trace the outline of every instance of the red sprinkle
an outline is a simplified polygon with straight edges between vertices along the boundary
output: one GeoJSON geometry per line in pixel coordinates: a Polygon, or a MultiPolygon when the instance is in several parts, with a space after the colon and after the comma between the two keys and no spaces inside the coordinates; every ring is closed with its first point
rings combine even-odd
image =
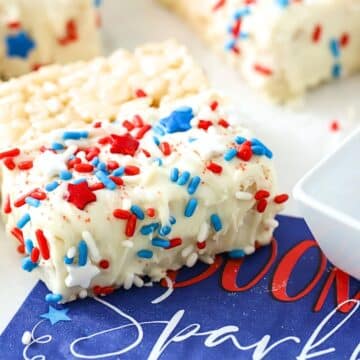
{"type": "Polygon", "coordinates": [[[99,144],[104,145],[112,143],[112,138],[110,136],[106,136],[104,137],[99,139],[98,142],[99,144]]]}
{"type": "Polygon", "coordinates": [[[86,154],[85,158],[86,158],[87,161],[91,161],[92,160],[100,153],[100,149],[98,147],[94,146],[95,147],[90,147],[85,150],[86,154]]]}
{"type": "Polygon", "coordinates": [[[267,76],[271,76],[273,73],[273,71],[271,69],[259,64],[254,64],[254,66],[253,67],[255,71],[263,75],[267,76]]]}
{"type": "Polygon", "coordinates": [[[40,253],[40,252],[39,248],[35,247],[34,247],[31,252],[30,258],[33,263],[37,263],[39,259],[40,253]]]}
{"type": "Polygon", "coordinates": [[[344,33],[341,37],[340,39],[340,43],[341,47],[346,47],[348,44],[350,39],[350,35],[348,33],[344,33]]]}
{"type": "Polygon", "coordinates": [[[58,38],[58,43],[63,46],[68,45],[69,43],[77,41],[78,37],[78,32],[76,22],[73,20],[69,20],[66,24],[66,34],[62,38],[58,38]]]}
{"type": "Polygon", "coordinates": [[[8,157],[14,157],[20,155],[20,150],[17,148],[16,148],[2,152],[0,152],[0,160],[8,157]]]}
{"type": "Polygon", "coordinates": [[[135,91],[136,97],[140,98],[145,97],[147,97],[147,93],[143,90],[142,89],[138,89],[135,91]]]}
{"type": "Polygon", "coordinates": [[[115,209],[113,212],[113,216],[119,219],[126,220],[128,220],[130,218],[131,214],[131,212],[127,210],[119,209],[115,209]]]}
{"type": "Polygon", "coordinates": [[[206,242],[205,241],[203,242],[197,242],[197,248],[200,249],[204,249],[206,246],[206,242]]]}
{"type": "Polygon", "coordinates": [[[23,195],[13,202],[15,207],[20,207],[24,205],[26,197],[33,197],[32,194],[42,190],[38,189],[35,189],[23,195]]]}
{"type": "Polygon", "coordinates": [[[174,238],[170,240],[170,245],[165,249],[170,249],[181,245],[182,243],[182,239],[180,238],[174,238]]]}
{"type": "Polygon", "coordinates": [[[119,167],[119,163],[116,161],[111,160],[107,162],[107,169],[110,171],[112,171],[118,168],[119,167]]]}
{"type": "Polygon", "coordinates": [[[4,208],[3,210],[5,214],[7,214],[11,213],[12,209],[11,210],[10,196],[8,195],[7,194],[6,199],[4,204],[4,208]]]}
{"type": "Polygon", "coordinates": [[[225,128],[228,128],[230,126],[228,122],[226,120],[222,119],[221,118],[218,122],[219,125],[225,128]]]}
{"type": "Polygon", "coordinates": [[[133,214],[132,213],[127,221],[125,232],[125,233],[127,237],[131,237],[134,235],[136,226],[137,219],[136,215],[133,214]]]}
{"type": "Polygon", "coordinates": [[[264,212],[266,208],[268,203],[266,199],[260,199],[257,204],[257,210],[259,213],[263,213],[264,212]]]}
{"type": "Polygon", "coordinates": [[[105,188],[105,185],[103,183],[99,182],[97,183],[95,183],[89,186],[89,188],[91,191],[95,191],[100,190],[105,188]]]}
{"type": "Polygon", "coordinates": [[[145,149],[142,149],[142,151],[145,155],[145,156],[149,158],[150,156],[151,158],[151,153],[145,149]]]}
{"type": "Polygon", "coordinates": [[[20,28],[21,26],[21,22],[17,21],[11,21],[7,23],[7,28],[10,29],[15,30],[20,28]]]}
{"type": "Polygon", "coordinates": [[[155,215],[155,209],[153,208],[148,208],[146,211],[147,216],[151,218],[153,218],[155,215]]]}
{"type": "Polygon", "coordinates": [[[15,163],[12,158],[5,158],[4,160],[4,164],[9,170],[13,170],[16,166],[15,163]]]}
{"type": "Polygon", "coordinates": [[[102,122],[95,122],[93,126],[95,128],[101,128],[102,126],[102,122]]]}
{"type": "Polygon", "coordinates": [[[198,128],[206,130],[208,130],[209,127],[213,125],[212,121],[203,120],[199,120],[198,127],[198,128]]]}
{"type": "Polygon", "coordinates": [[[225,5],[226,1],[227,0],[218,0],[217,4],[216,2],[212,9],[213,12],[214,10],[214,12],[218,10],[225,5]]]}
{"type": "Polygon", "coordinates": [[[76,157],[75,158],[68,161],[67,166],[68,164],[68,169],[70,169],[74,168],[74,166],[81,163],[81,159],[76,157]]]}
{"type": "Polygon", "coordinates": [[[222,170],[223,170],[222,166],[216,163],[212,162],[211,162],[207,165],[207,169],[211,171],[216,174],[221,174],[222,170]]]}
{"type": "Polygon", "coordinates": [[[338,121],[335,120],[331,122],[330,125],[330,130],[334,132],[336,132],[340,130],[340,125],[338,121]]]}
{"type": "Polygon", "coordinates": [[[140,173],[140,169],[136,166],[129,165],[125,167],[125,174],[131,176],[138,175],[140,173]]]}
{"type": "Polygon", "coordinates": [[[129,131],[133,130],[135,127],[133,123],[132,123],[128,120],[124,120],[122,124],[122,126],[126,128],[129,131]]]}
{"type": "Polygon", "coordinates": [[[238,151],[237,153],[237,157],[244,161],[249,161],[251,158],[253,154],[251,147],[251,143],[250,141],[246,141],[240,146],[238,151]]]}
{"type": "Polygon", "coordinates": [[[124,185],[124,183],[123,179],[119,177],[113,176],[110,175],[109,177],[116,185],[120,186],[124,185]]]}
{"type": "Polygon", "coordinates": [[[135,126],[136,127],[142,127],[144,126],[144,122],[141,116],[139,115],[135,115],[133,118],[133,123],[135,126]]]}
{"type": "Polygon", "coordinates": [[[162,142],[159,147],[162,152],[164,155],[165,156],[169,156],[171,153],[171,148],[168,142],[162,142]]]}
{"type": "Polygon", "coordinates": [[[37,240],[40,252],[44,260],[48,260],[50,257],[50,253],[48,245],[48,242],[42,230],[38,229],[35,233],[37,240]]]}
{"type": "Polygon", "coordinates": [[[95,286],[93,289],[94,294],[97,295],[108,295],[114,292],[115,289],[111,286],[102,287],[98,286],[95,286]]]}
{"type": "Polygon", "coordinates": [[[270,194],[268,191],[264,190],[260,190],[256,192],[254,196],[255,200],[259,200],[267,198],[271,195],[270,194]]]}
{"type": "Polygon", "coordinates": [[[210,105],[211,110],[214,111],[218,108],[218,102],[217,101],[213,101],[210,105]]]}
{"type": "Polygon", "coordinates": [[[86,181],[78,184],[68,184],[67,189],[69,194],[67,200],[67,201],[71,203],[79,209],[82,210],[90,203],[96,201],[96,196],[93,192],[93,191],[94,190],[89,187],[87,182],[86,181]]]}
{"type": "Polygon", "coordinates": [[[286,194],[281,194],[274,197],[274,202],[278,204],[280,204],[286,202],[289,198],[290,197],[286,194]]]}
{"type": "Polygon", "coordinates": [[[105,259],[101,260],[99,263],[99,267],[103,269],[108,269],[110,265],[109,261],[105,259]]]}
{"type": "Polygon", "coordinates": [[[24,245],[24,241],[23,234],[22,230],[16,227],[11,230],[11,234],[18,240],[21,245],[24,245]]]}
{"type": "Polygon", "coordinates": [[[75,171],[82,173],[88,173],[92,172],[94,168],[92,164],[78,163],[80,164],[75,164],[74,167],[75,171]]]}
{"type": "Polygon", "coordinates": [[[315,43],[319,42],[322,34],[322,29],[321,25],[317,24],[314,29],[312,35],[312,41],[315,43]]]}
{"type": "Polygon", "coordinates": [[[34,190],[31,194],[31,197],[36,199],[39,200],[43,200],[47,198],[47,197],[46,193],[39,189],[34,190]]]}
{"type": "Polygon", "coordinates": [[[148,124],[145,125],[139,129],[139,130],[135,136],[135,138],[139,140],[140,139],[142,139],[145,134],[152,128],[152,126],[148,124]]]}

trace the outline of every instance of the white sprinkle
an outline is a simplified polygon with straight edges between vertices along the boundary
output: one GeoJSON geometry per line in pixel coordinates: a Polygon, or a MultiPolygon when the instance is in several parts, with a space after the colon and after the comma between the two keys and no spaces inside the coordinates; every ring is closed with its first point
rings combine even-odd
{"type": "Polygon", "coordinates": [[[186,262],[186,266],[191,267],[193,267],[197,261],[198,259],[198,254],[194,252],[187,258],[186,262]]]}
{"type": "Polygon", "coordinates": [[[239,200],[251,200],[253,197],[254,196],[250,193],[241,191],[239,191],[235,193],[235,197],[239,200]]]}
{"type": "Polygon", "coordinates": [[[248,255],[254,253],[255,249],[255,247],[251,245],[247,245],[249,246],[245,246],[243,250],[245,253],[246,254],[248,255]]]}
{"type": "Polygon", "coordinates": [[[214,259],[209,255],[202,255],[200,258],[201,261],[207,264],[211,264],[210,265],[214,263],[214,259]]]}
{"type": "Polygon", "coordinates": [[[145,285],[143,286],[148,287],[152,287],[153,286],[153,282],[151,281],[143,284],[145,285]]]}
{"type": "Polygon", "coordinates": [[[30,331],[25,331],[22,336],[21,342],[25,345],[29,345],[31,343],[32,339],[32,335],[30,331]]]}
{"type": "Polygon", "coordinates": [[[86,298],[88,294],[86,289],[82,289],[79,293],[79,298],[82,299],[86,298]]]}
{"type": "Polygon", "coordinates": [[[101,259],[101,257],[99,251],[97,247],[96,242],[91,233],[87,231],[83,231],[82,233],[82,237],[83,239],[86,243],[89,249],[90,255],[95,262],[99,262],[101,259]]]}
{"type": "Polygon", "coordinates": [[[72,247],[70,248],[69,248],[67,252],[67,256],[69,259],[73,259],[75,257],[77,249],[76,251],[76,247],[72,247]]]}
{"type": "Polygon", "coordinates": [[[61,155],[64,160],[64,161],[68,161],[73,154],[77,151],[77,147],[76,145],[72,145],[68,147],[61,155]]]}
{"type": "Polygon", "coordinates": [[[144,282],[143,279],[140,279],[142,278],[136,275],[134,277],[134,282],[135,286],[139,287],[143,287],[144,286],[144,282]]]}
{"type": "Polygon", "coordinates": [[[125,240],[121,242],[121,245],[124,247],[128,248],[132,248],[134,245],[134,243],[130,240],[125,240]]]}
{"type": "Polygon", "coordinates": [[[200,229],[197,237],[197,241],[200,243],[204,242],[208,237],[209,233],[209,228],[210,228],[208,223],[206,222],[204,222],[200,227],[200,229]]]}
{"type": "Polygon", "coordinates": [[[264,225],[270,227],[268,228],[274,229],[278,227],[279,223],[277,220],[270,218],[263,221],[264,225]]]}
{"type": "Polygon", "coordinates": [[[193,245],[189,245],[183,249],[181,253],[181,256],[185,258],[189,256],[193,251],[194,248],[193,245]]]}
{"type": "Polygon", "coordinates": [[[124,283],[123,285],[124,289],[129,290],[132,286],[134,282],[134,274],[128,273],[125,278],[124,283]]]}

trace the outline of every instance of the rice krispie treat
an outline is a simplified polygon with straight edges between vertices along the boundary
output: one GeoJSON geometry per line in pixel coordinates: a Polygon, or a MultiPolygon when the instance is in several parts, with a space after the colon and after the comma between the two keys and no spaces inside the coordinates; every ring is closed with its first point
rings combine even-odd
{"type": "Polygon", "coordinates": [[[270,149],[232,118],[222,98],[214,92],[203,92],[196,95],[152,108],[145,99],[132,102],[117,112],[115,122],[97,121],[90,125],[64,130],[55,130],[20,148],[13,148],[1,153],[3,211],[6,219],[6,228],[20,243],[19,250],[24,253],[22,268],[27,271],[36,271],[52,292],[47,297],[47,301],[64,302],[92,295],[107,294],[119,287],[143,286],[145,275],[155,282],[165,277],[167,270],[175,270],[185,265],[191,268],[199,259],[210,264],[217,253],[228,252],[231,258],[240,258],[255,251],[256,247],[270,243],[274,229],[279,223],[273,218],[282,208],[288,195],[278,193],[270,149]]]}
{"type": "Polygon", "coordinates": [[[23,143],[54,129],[70,127],[80,127],[84,124],[102,120],[114,121],[122,104],[130,101],[139,99],[151,106],[157,106],[162,103],[196,93],[208,87],[203,71],[196,65],[185,47],[179,45],[173,41],[169,41],[162,43],[145,45],[137,49],[132,53],[125,50],[119,50],[108,58],[97,58],[89,62],[80,62],[64,66],[54,65],[43,68],[36,72],[0,84],[0,149],[15,143],[23,143]]]}
{"type": "Polygon", "coordinates": [[[87,60],[99,54],[100,48],[98,29],[100,22],[98,11],[99,1],[83,0],[0,0],[0,78],[5,79],[35,70],[44,65],[56,62],[65,63],[82,59],[87,60]]]}
{"type": "Polygon", "coordinates": [[[234,0],[159,0],[185,17],[213,47],[225,55],[232,64],[236,67],[252,86],[259,89],[275,101],[284,101],[303,94],[307,89],[328,81],[359,71],[360,67],[360,0],[324,0],[284,1],[266,0],[256,1],[234,0]]]}

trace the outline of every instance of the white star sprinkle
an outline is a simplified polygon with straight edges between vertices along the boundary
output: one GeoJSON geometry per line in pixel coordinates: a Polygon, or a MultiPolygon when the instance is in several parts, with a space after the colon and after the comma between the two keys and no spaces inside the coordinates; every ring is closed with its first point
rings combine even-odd
{"type": "Polygon", "coordinates": [[[88,288],[93,278],[100,273],[100,270],[89,261],[88,261],[85,266],[69,265],[67,267],[68,275],[65,280],[66,287],[80,286],[83,288],[88,288]]]}

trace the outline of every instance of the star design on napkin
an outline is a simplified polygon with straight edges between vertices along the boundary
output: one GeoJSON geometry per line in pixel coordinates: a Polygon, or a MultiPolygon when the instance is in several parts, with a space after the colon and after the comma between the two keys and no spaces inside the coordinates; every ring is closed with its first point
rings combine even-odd
{"type": "Polygon", "coordinates": [[[16,34],[12,35],[8,35],[6,38],[7,52],[8,57],[19,57],[24,59],[28,58],[29,54],[35,47],[35,43],[31,37],[24,31],[21,31],[16,34]]]}
{"type": "Polygon", "coordinates": [[[66,287],[80,286],[83,288],[88,288],[92,280],[96,275],[100,273],[99,269],[89,261],[83,266],[71,265],[67,266],[68,275],[65,280],[66,287]]]}
{"type": "Polygon", "coordinates": [[[71,317],[70,319],[67,315],[67,313],[69,309],[64,309],[60,310],[52,307],[53,306],[49,306],[49,310],[48,313],[42,314],[41,317],[49,320],[53,326],[54,325],[61,321],[71,321],[71,317]]]}

